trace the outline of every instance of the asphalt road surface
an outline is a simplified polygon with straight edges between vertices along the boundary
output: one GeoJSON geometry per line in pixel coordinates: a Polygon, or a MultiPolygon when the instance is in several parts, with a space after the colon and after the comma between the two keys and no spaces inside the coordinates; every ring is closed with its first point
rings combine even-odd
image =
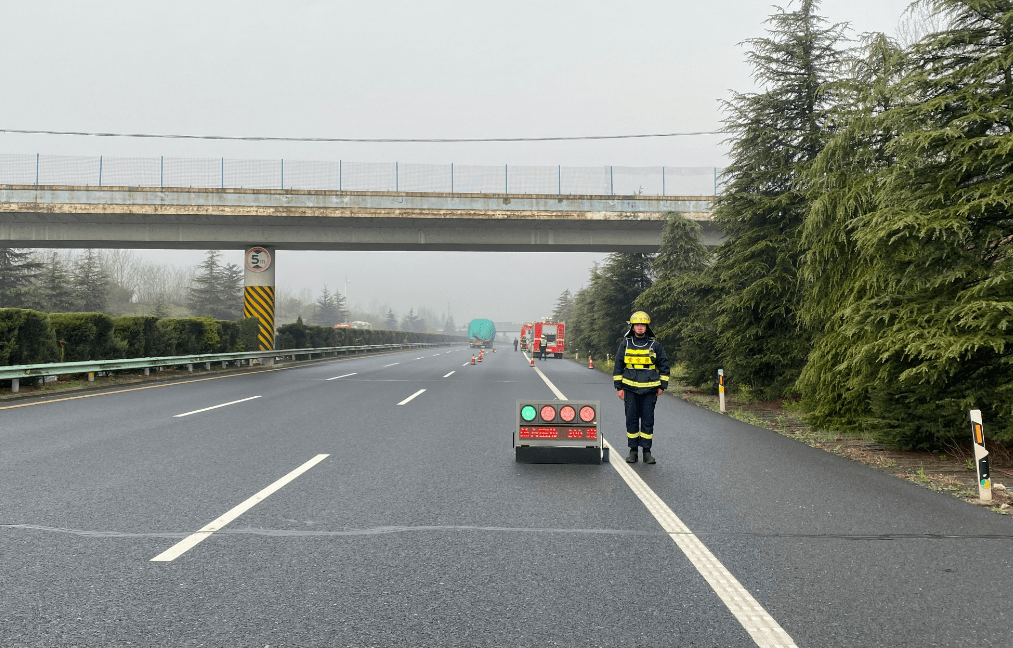
{"type": "Polygon", "coordinates": [[[0,646],[698,646],[705,647],[1008,646],[1012,644],[1013,520],[667,396],[658,401],[654,466],[623,464],[625,441],[622,408],[608,376],[567,360],[538,361],[536,372],[522,353],[501,349],[471,367],[471,350],[455,347],[307,364],[163,385],[113,389],[44,402],[22,401],[0,407],[0,556],[0,646]],[[553,399],[554,389],[568,398],[601,400],[604,437],[617,449],[610,465],[555,465],[515,463],[511,440],[517,398],[553,399]]]}

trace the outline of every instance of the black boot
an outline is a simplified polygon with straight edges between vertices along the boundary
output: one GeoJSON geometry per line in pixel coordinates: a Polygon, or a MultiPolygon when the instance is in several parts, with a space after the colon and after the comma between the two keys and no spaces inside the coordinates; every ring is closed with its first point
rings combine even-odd
{"type": "Polygon", "coordinates": [[[656,461],[649,450],[645,450],[643,453],[643,460],[645,464],[655,464],[656,461]]]}
{"type": "Polygon", "coordinates": [[[629,453],[626,459],[626,463],[637,463],[638,459],[638,448],[630,448],[629,453]]]}

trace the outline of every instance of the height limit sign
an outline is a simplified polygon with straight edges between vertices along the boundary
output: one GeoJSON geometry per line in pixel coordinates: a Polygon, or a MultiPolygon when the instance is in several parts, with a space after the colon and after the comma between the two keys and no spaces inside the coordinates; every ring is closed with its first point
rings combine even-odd
{"type": "Polygon", "coordinates": [[[260,246],[255,246],[247,249],[245,256],[245,282],[247,286],[261,285],[268,286],[274,286],[274,277],[273,250],[260,246]]]}

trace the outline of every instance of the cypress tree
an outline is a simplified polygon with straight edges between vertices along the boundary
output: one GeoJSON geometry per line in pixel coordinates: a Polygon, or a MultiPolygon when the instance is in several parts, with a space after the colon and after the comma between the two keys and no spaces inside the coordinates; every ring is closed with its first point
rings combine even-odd
{"type": "Polygon", "coordinates": [[[320,296],[315,302],[316,306],[313,323],[321,326],[332,327],[336,324],[344,321],[338,308],[334,296],[329,291],[325,284],[320,296]]]}
{"type": "Polygon", "coordinates": [[[796,384],[810,424],[846,431],[859,431],[869,417],[868,386],[860,388],[840,366],[853,350],[853,342],[846,332],[845,319],[855,303],[877,295],[862,288],[858,278],[868,271],[869,259],[858,254],[854,235],[857,216],[879,209],[885,196],[882,180],[895,159],[888,144],[896,137],[896,128],[881,117],[901,102],[898,84],[906,70],[906,53],[894,42],[881,34],[870,34],[851,61],[848,74],[837,84],[841,99],[832,116],[839,129],[806,172],[811,189],[811,206],[803,227],[802,244],[805,251],[801,271],[804,294],[800,315],[814,335],[812,350],[796,384]]]}
{"type": "Polygon", "coordinates": [[[37,275],[42,268],[42,264],[32,258],[30,250],[7,247],[0,247],[0,308],[22,308],[26,306],[30,298],[29,293],[37,275]]]}
{"type": "Polygon", "coordinates": [[[701,226],[675,212],[668,214],[668,220],[663,231],[661,246],[651,266],[657,277],[655,283],[635,300],[634,309],[647,311],[652,319],[652,329],[664,346],[670,359],[678,359],[684,335],[690,322],[687,321],[697,304],[694,300],[696,293],[693,286],[700,272],[705,269],[710,255],[706,247],[700,241],[701,226]]]}
{"type": "MultiPolygon", "coordinates": [[[[716,260],[703,284],[718,286],[719,299],[714,304],[700,304],[694,315],[695,322],[714,324],[711,340],[700,340],[700,348],[713,348],[731,379],[750,385],[766,397],[781,396],[791,388],[806,359],[811,337],[798,319],[797,306],[801,298],[799,287],[800,233],[807,207],[808,194],[802,173],[825,145],[828,131],[827,109],[834,99],[827,86],[838,76],[841,59],[842,26],[828,25],[817,13],[819,0],[803,0],[796,11],[777,13],[769,19],[768,37],[749,40],[752,50],[747,57],[765,90],[757,94],[737,94],[725,106],[727,113],[725,131],[732,136],[731,163],[724,172],[725,186],[716,203],[714,219],[729,239],[717,249],[716,260]]],[[[699,374],[704,367],[698,364],[689,370],[699,374]]]]}
{"type": "Polygon", "coordinates": [[[905,102],[878,115],[875,126],[897,134],[889,140],[890,165],[879,174],[879,194],[850,220],[856,265],[846,284],[849,303],[840,317],[842,341],[850,345],[837,364],[844,386],[858,393],[869,409],[862,425],[877,432],[883,440],[905,446],[932,447],[966,433],[967,409],[981,409],[994,438],[1013,440],[1013,252],[1013,220],[1010,216],[1013,180],[1013,5],[1007,0],[935,0],[930,4],[948,20],[948,29],[927,36],[910,49],[908,70],[896,92],[905,102]]]}
{"type": "Polygon", "coordinates": [[[219,292],[221,288],[221,279],[222,267],[219,261],[220,252],[216,250],[209,250],[204,261],[197,266],[197,270],[191,282],[188,292],[188,306],[194,315],[214,317],[221,300],[219,292]]]}
{"type": "Polygon", "coordinates": [[[88,248],[78,259],[74,269],[74,275],[72,281],[75,294],[75,308],[82,312],[93,312],[98,313],[105,312],[108,301],[108,295],[112,282],[110,277],[102,265],[96,250],[88,248]]]}

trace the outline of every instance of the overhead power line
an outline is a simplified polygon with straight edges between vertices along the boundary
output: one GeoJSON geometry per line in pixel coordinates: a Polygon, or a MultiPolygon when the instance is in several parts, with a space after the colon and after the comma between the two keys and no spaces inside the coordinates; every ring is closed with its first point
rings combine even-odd
{"type": "Polygon", "coordinates": [[[46,135],[104,137],[207,140],[314,142],[349,143],[467,143],[490,142],[530,142],[553,141],[608,140],[629,139],[681,137],[707,135],[721,135],[722,131],[613,135],[532,137],[476,138],[347,138],[246,136],[133,133],[119,133],[10,129],[0,129],[1,133],[46,135]]]}

